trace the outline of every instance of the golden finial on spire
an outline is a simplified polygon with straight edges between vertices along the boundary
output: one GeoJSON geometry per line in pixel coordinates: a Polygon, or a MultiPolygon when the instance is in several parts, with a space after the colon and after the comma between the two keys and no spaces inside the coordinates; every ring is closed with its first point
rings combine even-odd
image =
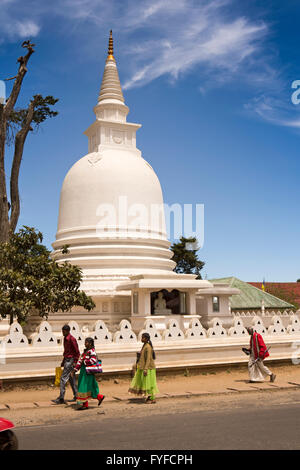
{"type": "Polygon", "coordinates": [[[109,44],[108,49],[108,55],[107,59],[114,59],[113,52],[113,43],[112,30],[110,30],[109,44]]]}

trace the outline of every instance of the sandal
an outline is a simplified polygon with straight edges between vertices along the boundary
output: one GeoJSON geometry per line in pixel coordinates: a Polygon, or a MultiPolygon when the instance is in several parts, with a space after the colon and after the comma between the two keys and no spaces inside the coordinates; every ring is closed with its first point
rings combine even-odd
{"type": "Polygon", "coordinates": [[[98,406],[100,406],[105,397],[103,394],[102,399],[101,397],[98,401],[98,406]]]}

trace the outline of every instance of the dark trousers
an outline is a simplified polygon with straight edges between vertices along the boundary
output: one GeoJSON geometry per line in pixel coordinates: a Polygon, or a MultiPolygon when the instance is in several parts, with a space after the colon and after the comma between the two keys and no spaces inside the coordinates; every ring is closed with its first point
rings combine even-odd
{"type": "Polygon", "coordinates": [[[71,372],[73,371],[74,367],[74,359],[72,358],[68,358],[64,360],[64,367],[61,378],[60,383],[60,392],[59,399],[64,399],[66,385],[68,381],[69,381],[72,388],[74,397],[78,396],[77,395],[77,388],[75,375],[71,377],[71,372]]]}

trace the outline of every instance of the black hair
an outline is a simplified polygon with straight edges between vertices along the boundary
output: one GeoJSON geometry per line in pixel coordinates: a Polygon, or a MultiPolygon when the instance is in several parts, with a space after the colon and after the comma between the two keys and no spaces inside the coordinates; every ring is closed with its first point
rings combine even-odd
{"type": "Polygon", "coordinates": [[[144,336],[147,340],[147,343],[151,346],[152,350],[152,356],[154,360],[156,359],[156,355],[151,341],[150,338],[150,334],[146,332],[145,331],[142,335],[143,338],[144,336]]]}
{"type": "MultiPolygon", "coordinates": [[[[89,342],[87,343],[89,343],[91,347],[90,349],[95,347],[94,344],[94,339],[90,337],[88,337],[84,340],[87,341],[89,342]]],[[[87,350],[86,348],[85,351],[87,350]]]]}
{"type": "Polygon", "coordinates": [[[67,324],[65,324],[62,328],[62,330],[69,331],[70,331],[70,326],[67,324]]]}

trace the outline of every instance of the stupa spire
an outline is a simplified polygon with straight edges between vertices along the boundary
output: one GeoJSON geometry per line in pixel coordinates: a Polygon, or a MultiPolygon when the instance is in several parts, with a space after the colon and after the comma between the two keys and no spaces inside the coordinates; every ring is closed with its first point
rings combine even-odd
{"type": "Polygon", "coordinates": [[[109,44],[108,49],[108,55],[107,59],[114,59],[113,52],[113,41],[112,30],[110,30],[109,44]]]}
{"type": "Polygon", "coordinates": [[[102,82],[98,99],[98,104],[107,103],[124,104],[124,99],[119,78],[116,62],[114,57],[113,44],[112,29],[110,33],[108,49],[108,55],[107,57],[103,75],[102,82]]]}

